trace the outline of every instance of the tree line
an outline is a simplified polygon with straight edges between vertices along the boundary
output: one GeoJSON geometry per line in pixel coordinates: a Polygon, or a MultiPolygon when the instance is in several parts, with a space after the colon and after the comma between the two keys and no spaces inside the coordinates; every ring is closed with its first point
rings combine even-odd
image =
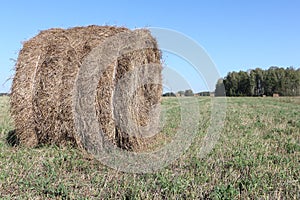
{"type": "Polygon", "coordinates": [[[3,96],[9,96],[11,94],[7,93],[0,93],[0,97],[3,96]]]}
{"type": "Polygon", "coordinates": [[[187,97],[194,96],[210,96],[211,94],[211,92],[207,91],[197,92],[199,93],[194,93],[193,90],[189,89],[188,89],[184,91],[179,91],[175,93],[173,92],[167,92],[162,95],[162,96],[167,97],[185,96],[187,97]]]}
{"type": "Polygon", "coordinates": [[[183,96],[194,96],[194,94],[193,90],[189,89],[188,89],[184,91],[179,91],[178,90],[177,95],[173,92],[168,92],[163,94],[163,96],[168,97],[183,96]]]}
{"type": "Polygon", "coordinates": [[[226,93],[226,96],[263,96],[261,95],[271,96],[274,94],[278,94],[281,96],[300,96],[300,68],[296,69],[292,67],[285,68],[279,67],[270,67],[269,69],[265,70],[258,68],[246,71],[230,72],[223,78],[217,81],[215,92],[216,96],[224,96],[226,93]]]}

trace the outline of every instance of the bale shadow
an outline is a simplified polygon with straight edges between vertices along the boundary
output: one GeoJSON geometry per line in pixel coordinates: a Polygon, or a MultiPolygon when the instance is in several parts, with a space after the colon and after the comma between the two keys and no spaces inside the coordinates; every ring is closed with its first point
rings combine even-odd
{"type": "Polygon", "coordinates": [[[10,130],[7,134],[6,141],[9,146],[14,147],[18,146],[19,144],[19,139],[16,134],[16,130],[10,130]]]}

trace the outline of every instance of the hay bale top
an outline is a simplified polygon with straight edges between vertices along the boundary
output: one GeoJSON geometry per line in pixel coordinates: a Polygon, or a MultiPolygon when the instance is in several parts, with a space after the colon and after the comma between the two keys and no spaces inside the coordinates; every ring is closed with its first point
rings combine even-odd
{"type": "MultiPolygon", "coordinates": [[[[67,55],[69,49],[76,49],[77,57],[82,58],[94,48],[107,38],[121,32],[130,31],[130,30],[124,27],[120,27],[102,26],[91,25],[86,27],[76,27],[67,29],[57,28],[53,28],[46,30],[41,31],[40,33],[31,39],[23,43],[23,47],[21,51],[30,51],[34,54],[34,53],[38,54],[45,48],[49,50],[51,49],[57,53],[62,53],[63,49],[67,55]],[[43,49],[37,49],[42,47],[43,49]],[[55,48],[59,46],[61,48],[55,48]]],[[[17,62],[25,62],[20,57],[17,62]]]]}

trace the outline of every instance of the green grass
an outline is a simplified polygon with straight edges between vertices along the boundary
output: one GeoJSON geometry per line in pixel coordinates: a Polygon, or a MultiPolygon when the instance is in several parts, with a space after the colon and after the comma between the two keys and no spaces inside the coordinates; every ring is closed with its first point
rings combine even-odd
{"type": "MultiPolygon", "coordinates": [[[[300,199],[300,98],[228,98],[225,126],[218,142],[213,151],[206,158],[198,159],[197,150],[207,127],[210,114],[210,98],[198,98],[201,115],[199,121],[201,125],[198,131],[198,135],[191,147],[184,155],[165,168],[155,173],[149,174],[130,174],[118,172],[102,165],[91,157],[77,149],[70,147],[47,146],[36,148],[11,147],[7,144],[6,139],[8,132],[14,128],[9,115],[8,97],[0,97],[0,199],[300,199]]],[[[180,110],[175,98],[166,98],[163,102],[163,107],[170,108],[165,114],[169,116],[165,133],[168,137],[172,137],[177,125],[180,110]]]]}

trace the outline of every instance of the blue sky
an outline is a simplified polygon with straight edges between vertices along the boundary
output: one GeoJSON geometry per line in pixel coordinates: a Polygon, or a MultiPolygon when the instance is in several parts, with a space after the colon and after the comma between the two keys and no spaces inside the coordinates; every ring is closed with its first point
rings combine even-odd
{"type": "MultiPolygon", "coordinates": [[[[5,0],[1,2],[0,13],[1,24],[0,41],[0,92],[9,92],[11,81],[5,82],[13,73],[14,63],[9,59],[16,59],[21,46],[21,42],[29,39],[37,34],[41,30],[56,27],[66,28],[76,26],[83,26],[92,24],[125,26],[132,29],[143,27],[158,27],[172,29],[180,32],[191,38],[203,47],[215,64],[221,76],[225,76],[229,71],[245,70],[258,67],[265,68],[272,66],[289,66],[300,67],[300,1],[294,0],[268,0],[262,1],[254,0],[250,1],[216,0],[195,0],[177,1],[149,0],[89,1],[70,0],[60,1],[27,1],[5,0]]],[[[171,55],[165,54],[166,64],[171,66],[180,73],[184,74],[189,81],[192,89],[196,91],[205,90],[203,83],[192,71],[187,72],[188,63],[183,60],[171,55]]]]}

